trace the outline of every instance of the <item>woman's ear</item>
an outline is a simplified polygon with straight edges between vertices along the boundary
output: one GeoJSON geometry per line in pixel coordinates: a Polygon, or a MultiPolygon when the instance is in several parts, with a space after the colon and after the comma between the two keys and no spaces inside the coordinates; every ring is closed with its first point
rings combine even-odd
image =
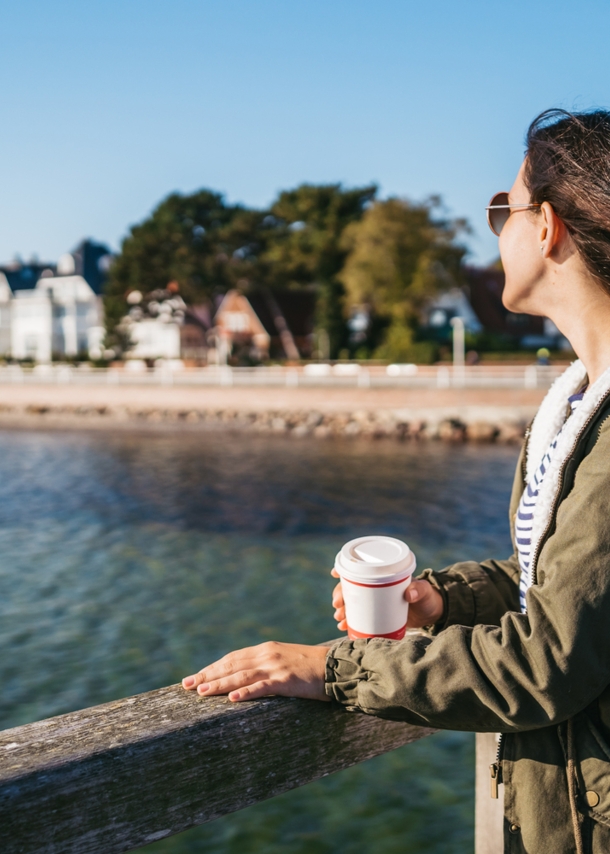
{"type": "Polygon", "coordinates": [[[552,255],[561,257],[564,253],[565,245],[565,240],[568,234],[564,224],[556,214],[552,206],[547,202],[543,202],[540,208],[540,224],[539,237],[541,254],[544,258],[548,258],[552,255]]]}

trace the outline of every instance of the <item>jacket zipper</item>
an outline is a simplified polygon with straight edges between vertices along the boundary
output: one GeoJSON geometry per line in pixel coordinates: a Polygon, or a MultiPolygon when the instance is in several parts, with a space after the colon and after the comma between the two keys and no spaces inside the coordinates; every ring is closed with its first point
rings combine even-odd
{"type": "Polygon", "coordinates": [[[489,766],[490,770],[491,784],[491,790],[490,794],[492,799],[498,799],[498,786],[503,782],[502,773],[502,763],[504,748],[504,734],[501,733],[498,738],[498,742],[495,761],[489,766]]]}
{"type": "Polygon", "coordinates": [[[522,479],[525,485],[527,475],[526,471],[527,459],[527,446],[531,432],[532,424],[534,422],[530,422],[525,431],[524,436],[524,451],[521,464],[521,469],[522,479]]]}
{"type": "MultiPolygon", "coordinates": [[[[566,458],[559,475],[558,486],[553,499],[551,511],[547,525],[539,540],[535,551],[532,557],[532,584],[537,584],[537,560],[545,540],[549,532],[556,510],[557,501],[562,491],[565,472],[568,463],[572,457],[583,435],[602,407],[610,396],[610,390],[604,396],[594,411],[589,417],[579,432],[566,458]]],[[[503,781],[502,766],[504,747],[504,736],[502,732],[499,736],[495,762],[490,765],[491,795],[492,799],[498,799],[498,787],[503,781]]],[[[526,468],[525,470],[527,448],[523,456],[522,469],[523,479],[525,484],[526,468]]],[[[527,444],[531,431],[531,425],[527,428],[524,439],[527,444]]]]}

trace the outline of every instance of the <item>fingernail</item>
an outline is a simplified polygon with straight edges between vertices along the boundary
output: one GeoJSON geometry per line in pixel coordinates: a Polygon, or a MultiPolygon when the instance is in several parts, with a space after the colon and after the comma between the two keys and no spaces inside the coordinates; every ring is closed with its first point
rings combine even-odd
{"type": "Polygon", "coordinates": [[[210,685],[206,683],[203,683],[199,685],[198,689],[198,693],[202,694],[208,691],[210,686],[210,685]]]}
{"type": "Polygon", "coordinates": [[[195,681],[194,677],[190,676],[183,679],[182,682],[183,687],[188,688],[192,687],[195,683],[195,681]]]}
{"type": "Polygon", "coordinates": [[[232,701],[236,701],[240,699],[240,693],[236,691],[237,692],[231,692],[229,695],[229,699],[232,701]]]}

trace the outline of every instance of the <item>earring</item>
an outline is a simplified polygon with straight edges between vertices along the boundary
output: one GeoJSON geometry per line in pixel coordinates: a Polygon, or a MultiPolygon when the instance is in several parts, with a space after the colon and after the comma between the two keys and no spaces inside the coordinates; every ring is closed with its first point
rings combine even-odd
{"type": "Polygon", "coordinates": [[[542,245],[541,244],[540,249],[541,254],[543,254],[544,250],[544,245],[542,245]]]}

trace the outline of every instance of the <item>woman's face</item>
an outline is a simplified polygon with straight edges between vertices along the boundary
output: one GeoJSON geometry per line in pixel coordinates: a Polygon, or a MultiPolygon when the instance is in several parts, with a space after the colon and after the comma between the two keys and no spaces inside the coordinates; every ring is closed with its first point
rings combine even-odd
{"type": "MultiPolygon", "coordinates": [[[[502,300],[506,308],[517,313],[544,314],[543,296],[536,287],[540,281],[544,272],[544,263],[541,251],[541,217],[539,208],[513,210],[502,230],[499,239],[499,248],[506,279],[502,300]]],[[[524,166],[523,164],[509,193],[509,204],[528,204],[531,198],[523,180],[524,166]]]]}

